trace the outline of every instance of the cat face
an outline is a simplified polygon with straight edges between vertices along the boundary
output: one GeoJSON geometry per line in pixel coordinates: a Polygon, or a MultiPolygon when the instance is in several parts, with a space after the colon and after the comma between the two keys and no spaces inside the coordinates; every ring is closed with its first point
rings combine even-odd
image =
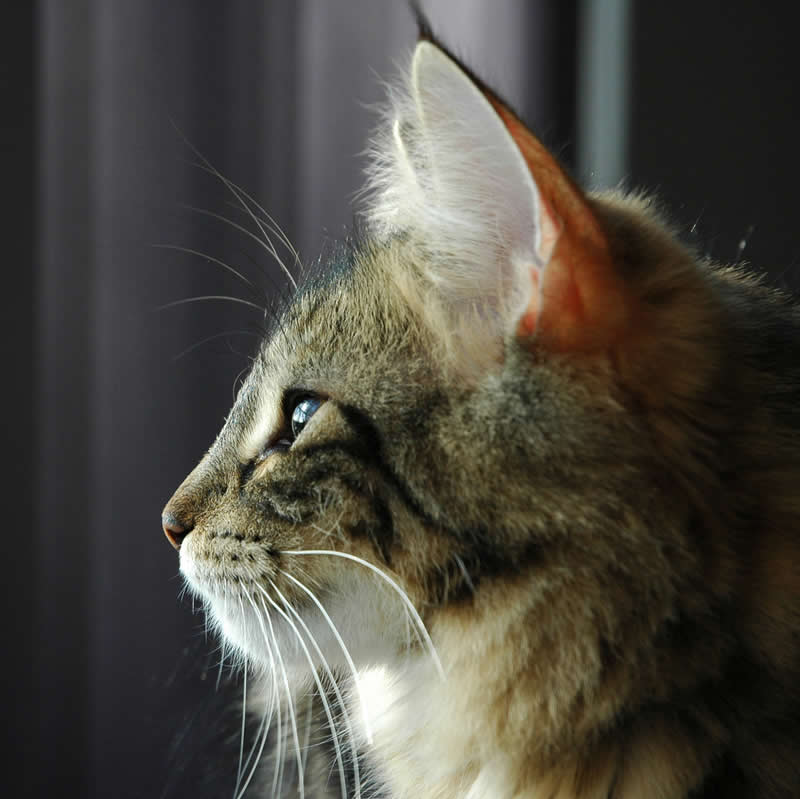
{"type": "MultiPolygon", "coordinates": [[[[373,652],[406,633],[404,608],[366,566],[322,556],[292,555],[294,551],[338,548],[382,567],[418,571],[419,546],[416,517],[431,514],[404,475],[409,460],[422,470],[431,448],[418,459],[408,442],[424,440],[443,402],[444,385],[438,382],[426,350],[426,333],[402,305],[381,295],[380,274],[371,257],[353,250],[342,255],[349,261],[335,282],[316,283],[299,294],[260,353],[219,438],[164,511],[174,529],[192,527],[180,543],[181,569],[191,587],[203,596],[226,638],[261,664],[271,662],[257,615],[274,603],[286,614],[285,598],[292,608],[304,608],[304,622],[315,628],[315,638],[335,664],[343,653],[314,598],[320,599],[352,652],[373,652]]],[[[289,623],[273,608],[276,635],[289,623]]],[[[298,648],[288,634],[283,656],[298,648]]]]}
{"type": "Polygon", "coordinates": [[[637,199],[586,198],[506,107],[470,80],[444,53],[425,41],[416,50],[407,88],[397,95],[374,149],[367,237],[343,249],[326,272],[307,281],[265,341],[219,437],[164,510],[165,531],[180,551],[181,571],[226,640],[267,673],[391,662],[399,656],[441,658],[447,671],[473,652],[476,641],[497,640],[500,604],[532,619],[519,649],[538,653],[539,690],[551,706],[563,700],[565,711],[599,679],[604,652],[673,614],[676,598],[699,567],[686,528],[692,509],[678,483],[697,489],[691,466],[692,422],[715,379],[715,307],[694,261],[637,199]],[[677,478],[665,468],[671,457],[684,466],[677,478]]]}

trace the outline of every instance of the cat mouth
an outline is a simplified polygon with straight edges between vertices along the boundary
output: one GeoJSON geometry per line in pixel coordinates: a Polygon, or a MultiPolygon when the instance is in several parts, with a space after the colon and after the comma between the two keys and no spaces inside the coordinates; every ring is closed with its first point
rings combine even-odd
{"type": "MultiPolygon", "coordinates": [[[[229,575],[224,577],[185,575],[190,589],[201,598],[211,627],[217,630],[223,640],[233,644],[249,663],[268,672],[283,668],[297,676],[302,676],[329,663],[354,668],[345,639],[351,638],[352,632],[342,617],[341,610],[322,589],[315,585],[314,591],[303,586],[308,593],[290,592],[286,584],[278,585],[275,579],[262,580],[239,578],[229,575]]],[[[300,581],[290,575],[282,574],[278,582],[300,581]]]]}
{"type": "Polygon", "coordinates": [[[248,537],[228,530],[207,532],[196,529],[183,542],[179,551],[180,571],[189,583],[204,593],[209,589],[214,593],[226,595],[243,590],[245,585],[266,585],[278,575],[277,550],[264,543],[263,537],[248,537]]]}
{"type": "Polygon", "coordinates": [[[222,607],[229,616],[229,607],[259,615],[266,613],[278,618],[288,615],[292,622],[294,613],[307,614],[321,608],[320,600],[303,582],[280,566],[279,551],[235,537],[236,545],[232,546],[226,539],[234,538],[233,534],[200,536],[193,542],[190,536],[180,549],[180,570],[190,590],[197,595],[211,608],[222,607]]]}

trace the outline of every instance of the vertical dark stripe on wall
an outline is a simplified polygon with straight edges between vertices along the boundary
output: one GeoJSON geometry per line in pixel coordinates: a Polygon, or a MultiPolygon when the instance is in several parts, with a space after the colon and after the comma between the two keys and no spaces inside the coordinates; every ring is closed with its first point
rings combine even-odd
{"type": "Polygon", "coordinates": [[[92,42],[90,4],[85,0],[66,3],[50,0],[39,5],[38,26],[40,60],[38,139],[39,177],[36,328],[37,342],[35,472],[36,591],[35,614],[34,704],[39,730],[34,746],[38,765],[27,774],[37,786],[26,795],[37,795],[58,785],[58,793],[81,796],[87,792],[88,651],[89,512],[90,501],[87,432],[92,411],[90,350],[91,300],[93,275],[91,205],[89,193],[90,149],[89,107],[92,42]]]}
{"type": "Polygon", "coordinates": [[[35,653],[34,636],[29,611],[35,600],[35,575],[34,486],[30,478],[33,459],[34,409],[31,401],[35,391],[33,330],[35,322],[34,295],[36,284],[32,261],[35,238],[34,212],[35,200],[34,182],[36,137],[36,81],[38,53],[35,40],[36,3],[16,3],[5,8],[0,33],[0,93],[6,113],[0,128],[0,152],[3,156],[2,220],[2,332],[0,336],[0,360],[3,376],[0,434],[0,446],[3,458],[3,519],[2,598],[6,631],[3,637],[2,682],[5,691],[2,750],[6,761],[5,772],[32,773],[31,747],[37,723],[32,662],[35,653]]]}
{"type": "Polygon", "coordinates": [[[554,95],[552,106],[553,122],[552,146],[556,149],[563,164],[572,169],[576,167],[577,151],[576,113],[577,105],[577,76],[576,43],[578,28],[577,5],[573,0],[553,3],[552,35],[553,40],[551,61],[542,65],[546,80],[552,84],[554,95]]]}

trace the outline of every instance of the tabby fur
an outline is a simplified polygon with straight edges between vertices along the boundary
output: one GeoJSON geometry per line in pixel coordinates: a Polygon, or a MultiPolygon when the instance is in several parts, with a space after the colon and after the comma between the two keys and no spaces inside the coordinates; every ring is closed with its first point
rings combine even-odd
{"type": "MultiPolygon", "coordinates": [[[[180,547],[180,568],[211,620],[264,692],[255,704],[266,709],[278,697],[319,692],[313,671],[322,674],[345,767],[316,768],[321,785],[304,781],[306,795],[383,795],[397,799],[788,799],[800,795],[800,311],[749,271],[707,262],[679,240],[650,199],[618,192],[585,196],[502,101],[427,40],[417,46],[409,75],[395,91],[375,144],[364,235],[340,248],[325,270],[310,273],[264,342],[217,441],[179,488],[163,512],[168,535],[180,547]],[[290,422],[302,396],[322,402],[296,438],[290,422]],[[345,642],[357,674],[311,596],[299,584],[312,589],[345,642]],[[402,589],[425,624],[435,655],[396,588],[402,589]],[[365,560],[396,583],[351,558],[293,552],[332,550],[365,560]],[[327,685],[331,673],[340,678],[346,713],[327,685]],[[357,791],[352,750],[362,752],[357,791]]],[[[287,703],[281,698],[287,763],[299,748],[302,713],[292,725],[287,703]]]]}

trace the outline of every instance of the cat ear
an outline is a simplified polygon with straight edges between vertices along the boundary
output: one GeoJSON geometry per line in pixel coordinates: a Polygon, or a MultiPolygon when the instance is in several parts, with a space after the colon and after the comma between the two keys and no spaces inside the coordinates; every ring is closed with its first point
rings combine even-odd
{"type": "Polygon", "coordinates": [[[448,304],[480,308],[482,317],[494,320],[498,336],[514,330],[523,341],[560,350],[597,350],[610,344],[625,317],[624,291],[614,272],[606,239],[584,196],[535,137],[502,102],[472,79],[436,45],[423,39],[414,51],[408,92],[394,96],[387,134],[377,142],[371,177],[374,198],[367,217],[378,235],[411,235],[427,252],[424,269],[448,304]]]}

